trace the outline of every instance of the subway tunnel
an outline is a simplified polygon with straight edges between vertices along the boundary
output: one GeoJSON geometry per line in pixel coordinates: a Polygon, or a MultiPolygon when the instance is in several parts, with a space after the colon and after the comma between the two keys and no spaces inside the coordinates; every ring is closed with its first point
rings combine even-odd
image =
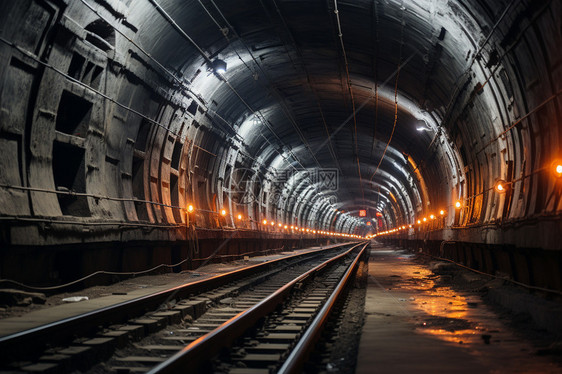
{"type": "Polygon", "coordinates": [[[68,282],[98,270],[135,271],[188,259],[183,267],[196,268],[203,259],[233,257],[279,248],[290,248],[366,237],[457,261],[480,271],[507,276],[531,286],[562,290],[561,230],[562,8],[561,1],[407,0],[318,1],[263,0],[223,1],[211,0],[9,0],[0,2],[0,259],[0,277],[39,286],[68,282]]]}

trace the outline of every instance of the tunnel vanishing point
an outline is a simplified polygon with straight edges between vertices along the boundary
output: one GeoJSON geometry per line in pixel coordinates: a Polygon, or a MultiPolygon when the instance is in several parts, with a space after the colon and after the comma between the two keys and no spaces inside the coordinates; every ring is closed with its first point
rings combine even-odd
{"type": "Polygon", "coordinates": [[[0,10],[0,277],[36,285],[64,283],[98,270],[139,271],[161,264],[181,264],[178,268],[195,268],[204,261],[232,259],[273,250],[368,237],[457,261],[480,271],[502,274],[529,285],[562,291],[562,0],[197,0],[2,0],[0,10]]]}

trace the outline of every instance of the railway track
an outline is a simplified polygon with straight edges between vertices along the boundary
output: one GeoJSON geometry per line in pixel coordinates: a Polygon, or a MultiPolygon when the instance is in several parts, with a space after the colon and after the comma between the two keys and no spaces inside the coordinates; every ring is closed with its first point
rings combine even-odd
{"type": "Polygon", "coordinates": [[[96,311],[0,339],[1,371],[18,372],[38,371],[43,372],[67,372],[116,373],[150,372],[157,373],[186,372],[226,372],[239,373],[279,371],[284,372],[295,372],[293,367],[280,367],[279,362],[298,362],[304,359],[293,352],[309,352],[300,338],[316,339],[318,333],[310,333],[323,320],[316,321],[321,312],[333,303],[332,291],[338,289],[340,280],[351,277],[358,260],[357,254],[367,246],[363,244],[347,245],[268,262],[160,293],[96,311]]]}

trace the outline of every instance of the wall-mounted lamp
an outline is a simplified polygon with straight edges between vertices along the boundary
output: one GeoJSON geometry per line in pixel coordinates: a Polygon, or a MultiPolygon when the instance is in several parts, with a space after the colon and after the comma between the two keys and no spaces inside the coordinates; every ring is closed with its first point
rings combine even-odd
{"type": "Polygon", "coordinates": [[[220,74],[224,74],[226,72],[227,68],[227,64],[224,60],[217,58],[212,63],[212,67],[215,72],[220,74]]]}
{"type": "Polygon", "coordinates": [[[237,218],[239,219],[237,220],[242,220],[243,216],[240,214],[238,214],[237,218]]]}
{"type": "Polygon", "coordinates": [[[223,209],[220,211],[220,215],[222,216],[226,216],[227,212],[225,209],[223,209]]]}
{"type": "Polygon", "coordinates": [[[267,220],[264,219],[262,222],[263,225],[266,225],[267,224],[267,220]]]}
{"type": "Polygon", "coordinates": [[[444,210],[440,210],[440,212],[439,212],[442,217],[445,213],[445,211],[444,210]]]}
{"type": "Polygon", "coordinates": [[[455,207],[456,209],[460,209],[462,205],[461,201],[456,201],[455,203],[455,207]]]}
{"type": "Polygon", "coordinates": [[[188,205],[187,210],[188,213],[193,213],[194,211],[194,206],[192,205],[188,205]]]}
{"type": "Polygon", "coordinates": [[[501,179],[497,179],[494,185],[494,190],[498,193],[504,193],[506,192],[508,188],[508,183],[501,179]]]}

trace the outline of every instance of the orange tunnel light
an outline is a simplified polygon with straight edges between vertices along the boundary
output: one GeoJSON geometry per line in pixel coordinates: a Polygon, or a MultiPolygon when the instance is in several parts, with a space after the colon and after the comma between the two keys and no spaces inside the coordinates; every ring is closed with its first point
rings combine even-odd
{"type": "Polygon", "coordinates": [[[562,162],[556,162],[554,168],[555,175],[559,178],[562,177],[562,162]]]}
{"type": "Polygon", "coordinates": [[[504,180],[500,179],[498,180],[497,180],[494,186],[494,190],[498,193],[505,193],[507,190],[507,184],[504,180]]]}

